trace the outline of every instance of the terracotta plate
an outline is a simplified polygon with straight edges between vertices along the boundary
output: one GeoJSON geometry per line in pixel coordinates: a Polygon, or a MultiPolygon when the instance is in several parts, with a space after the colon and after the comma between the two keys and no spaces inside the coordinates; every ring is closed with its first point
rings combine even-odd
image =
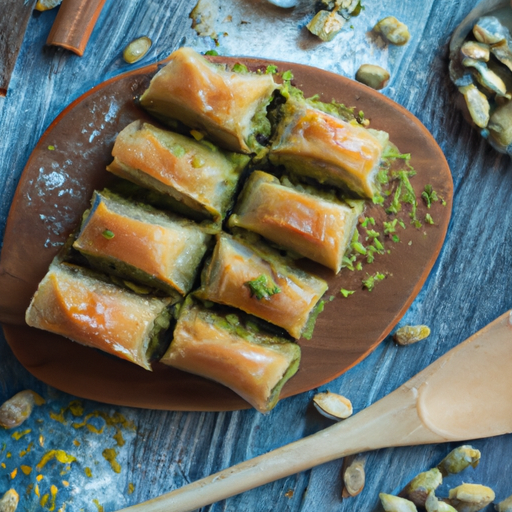
{"type": "MultiPolygon", "coordinates": [[[[112,79],[89,91],[65,109],[42,136],[28,162],[20,181],[8,219],[0,264],[0,317],[7,340],[18,359],[31,373],[46,383],[77,396],[115,404],[169,410],[231,410],[248,407],[244,401],[221,385],[156,364],[152,373],[131,364],[49,333],[27,327],[24,323],[24,313],[37,286],[65,238],[78,224],[94,189],[107,185],[111,178],[105,170],[116,134],[132,120],[149,117],[135,105],[134,98],[144,91],[157,68],[155,64],[112,79]]],[[[303,356],[300,371],[286,386],[282,396],[290,396],[324,384],[356,364],[383,340],[407,309],[425,281],[442,246],[450,217],[453,186],[450,172],[443,154],[427,130],[412,114],[379,93],[344,77],[302,65],[277,62],[280,71],[291,69],[295,77],[294,83],[308,95],[319,93],[324,101],[337,100],[364,112],[373,128],[385,130],[402,152],[412,154],[411,163],[418,172],[411,182],[419,194],[428,183],[446,200],[446,207],[436,202],[429,211],[436,225],[425,225],[419,230],[411,227],[400,233],[401,243],[385,242],[391,253],[379,257],[361,272],[343,271],[335,278],[329,270],[309,264],[312,269],[330,282],[329,296],[335,296],[318,319],[312,341],[300,340],[303,356]],[[386,272],[387,277],[370,292],[360,286],[366,272],[386,272]],[[342,287],[358,291],[353,295],[344,299],[339,292],[342,287]]],[[[252,69],[265,68],[270,62],[253,59],[237,59],[252,69]]],[[[369,214],[382,219],[382,210],[371,205],[369,214]]],[[[425,218],[426,206],[420,203],[419,218],[425,218]]],[[[234,62],[227,58],[213,58],[227,62],[234,62]]]]}

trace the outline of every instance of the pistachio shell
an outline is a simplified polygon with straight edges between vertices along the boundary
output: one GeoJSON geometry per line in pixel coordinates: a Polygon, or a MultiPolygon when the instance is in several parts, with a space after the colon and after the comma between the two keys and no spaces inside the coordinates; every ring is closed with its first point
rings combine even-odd
{"type": "Polygon", "coordinates": [[[350,400],[340,395],[328,391],[326,392],[319,393],[314,396],[313,401],[315,408],[323,415],[331,419],[338,420],[347,418],[352,415],[353,409],[350,400]]]}
{"type": "Polygon", "coordinates": [[[473,33],[477,41],[491,45],[507,39],[510,35],[508,31],[495,16],[484,16],[477,21],[473,28],[473,33]]]}
{"type": "Polygon", "coordinates": [[[381,503],[383,507],[386,512],[417,512],[416,506],[410,501],[406,499],[384,493],[380,493],[379,496],[381,503]]]}
{"type": "Polygon", "coordinates": [[[363,490],[365,483],[365,467],[366,457],[363,455],[354,458],[350,464],[346,468],[343,474],[344,488],[343,496],[356,496],[363,490]]]}
{"type": "Polygon", "coordinates": [[[390,76],[389,72],[380,66],[368,64],[361,65],[356,74],[356,80],[377,90],[384,88],[387,84],[389,80],[390,76]]]}
{"type": "Polygon", "coordinates": [[[478,484],[472,484],[466,483],[454,488],[449,491],[449,498],[450,504],[456,508],[458,512],[476,512],[484,508],[495,499],[495,493],[489,487],[478,484]]]}
{"type": "Polygon", "coordinates": [[[15,512],[19,502],[19,496],[15,489],[9,489],[3,496],[0,500],[0,512],[15,512]]]}
{"type": "Polygon", "coordinates": [[[392,16],[388,16],[377,23],[374,28],[374,31],[381,34],[387,41],[395,45],[401,46],[406,44],[410,40],[410,35],[407,26],[392,16]]]}
{"type": "Polygon", "coordinates": [[[481,455],[480,451],[469,445],[462,445],[453,450],[439,463],[437,467],[441,472],[444,477],[450,474],[457,474],[470,466],[476,468],[479,463],[481,455]]]}
{"type": "Polygon", "coordinates": [[[474,84],[462,87],[459,87],[459,91],[463,94],[467,106],[472,119],[478,127],[485,128],[489,122],[490,114],[490,105],[487,98],[474,84]]]}
{"type": "Polygon", "coordinates": [[[343,17],[334,12],[320,10],[307,25],[308,30],[313,34],[317,36],[325,42],[331,41],[342,29],[346,21],[343,17]]]}
{"type": "Polygon", "coordinates": [[[491,49],[489,45],[473,41],[467,41],[462,45],[461,49],[461,53],[464,58],[468,57],[477,60],[486,62],[489,61],[491,49]]]}
{"type": "Polygon", "coordinates": [[[412,344],[426,338],[430,335],[430,328],[425,325],[420,325],[416,326],[404,326],[398,329],[393,336],[395,341],[399,344],[404,346],[412,344]]]}
{"type": "Polygon", "coordinates": [[[152,42],[150,38],[143,36],[132,41],[127,45],[123,52],[123,58],[126,62],[131,64],[136,62],[142,59],[147,53],[152,46],[152,42]]]}

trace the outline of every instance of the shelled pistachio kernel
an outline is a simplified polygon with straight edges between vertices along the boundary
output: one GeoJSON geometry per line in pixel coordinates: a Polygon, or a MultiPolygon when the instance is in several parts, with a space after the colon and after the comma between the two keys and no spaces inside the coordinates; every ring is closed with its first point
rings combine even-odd
{"type": "Polygon", "coordinates": [[[19,496],[15,489],[9,489],[3,496],[0,500],[0,512],[15,512],[19,502],[19,496]]]}
{"type": "Polygon", "coordinates": [[[417,512],[416,506],[409,500],[388,494],[380,493],[379,496],[381,503],[383,507],[386,512],[417,512]]]}
{"type": "Polygon", "coordinates": [[[476,468],[479,463],[481,456],[480,451],[469,445],[462,445],[453,450],[439,463],[437,467],[441,472],[444,477],[450,474],[457,474],[470,466],[476,468]]]}
{"type": "Polygon", "coordinates": [[[504,500],[498,503],[495,508],[496,508],[497,512],[512,512],[512,495],[511,495],[504,500]]]}
{"type": "Polygon", "coordinates": [[[395,333],[393,337],[396,343],[403,346],[409,345],[417,342],[426,338],[430,335],[430,329],[427,325],[409,326],[406,325],[398,329],[395,333]]]}
{"type": "Polygon", "coordinates": [[[388,71],[381,67],[376,65],[368,64],[361,65],[356,74],[356,80],[374,89],[379,90],[385,87],[389,81],[390,75],[388,71]]]}
{"type": "Polygon", "coordinates": [[[309,31],[324,41],[327,42],[331,41],[342,29],[346,21],[343,17],[334,12],[331,12],[324,10],[318,12],[306,26],[309,31]]]}
{"type": "Polygon", "coordinates": [[[489,61],[491,51],[490,46],[484,43],[477,42],[473,41],[466,41],[461,47],[461,53],[464,58],[468,57],[477,60],[487,62],[489,61]]]}
{"type": "Polygon", "coordinates": [[[479,128],[484,128],[488,125],[490,117],[490,104],[485,94],[484,94],[473,84],[470,85],[459,87],[459,91],[463,94],[468,110],[473,121],[479,128]]]}
{"type": "Polygon", "coordinates": [[[136,62],[143,58],[147,53],[152,46],[152,42],[150,38],[144,36],[139,38],[132,40],[125,48],[123,52],[123,58],[127,63],[131,64],[136,62]]]}
{"type": "Polygon", "coordinates": [[[436,467],[428,471],[420,473],[407,484],[407,485],[399,494],[403,497],[411,501],[417,506],[424,507],[429,493],[435,491],[442,482],[442,477],[441,473],[436,467]]]}
{"type": "Polygon", "coordinates": [[[454,488],[449,491],[449,499],[451,504],[458,510],[463,510],[467,512],[476,512],[485,507],[495,499],[495,493],[491,488],[478,484],[473,484],[466,483],[454,488]]]}
{"type": "Polygon", "coordinates": [[[340,395],[328,391],[326,392],[319,393],[314,396],[313,401],[315,408],[323,415],[331,419],[338,420],[347,418],[352,415],[353,409],[350,400],[340,395]]]}
{"type": "Polygon", "coordinates": [[[508,41],[504,40],[491,46],[490,50],[495,57],[510,70],[512,70],[512,51],[509,46],[508,41]]]}
{"type": "Polygon", "coordinates": [[[497,95],[509,98],[510,100],[510,95],[507,94],[507,89],[505,84],[501,77],[487,66],[486,63],[469,58],[464,58],[462,62],[463,66],[473,68],[477,71],[476,76],[479,83],[491,91],[495,92],[497,95]]]}
{"type": "Polygon", "coordinates": [[[490,118],[488,126],[491,136],[495,141],[505,148],[512,143],[512,101],[499,106],[493,113],[490,118]]]}
{"type": "Polygon", "coordinates": [[[393,16],[389,16],[379,21],[374,27],[374,31],[381,34],[387,41],[395,45],[401,46],[406,44],[410,38],[410,34],[406,25],[393,16]]]}
{"type": "Polygon", "coordinates": [[[491,16],[482,16],[473,27],[473,33],[478,42],[492,45],[504,40],[507,39],[508,33],[508,29],[501,24],[497,17],[491,16]]]}
{"type": "Polygon", "coordinates": [[[0,426],[8,429],[17,427],[23,423],[30,415],[35,404],[36,405],[41,405],[46,402],[40,395],[30,390],[25,390],[16,394],[0,406],[0,426]]]}
{"type": "Polygon", "coordinates": [[[427,512],[457,512],[457,510],[449,504],[437,499],[433,491],[429,493],[429,494],[425,502],[425,508],[427,512]]]}

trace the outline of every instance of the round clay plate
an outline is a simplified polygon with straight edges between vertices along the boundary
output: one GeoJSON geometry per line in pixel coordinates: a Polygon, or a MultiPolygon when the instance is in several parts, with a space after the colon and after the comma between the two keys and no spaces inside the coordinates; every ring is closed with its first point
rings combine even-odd
{"type": "MultiPolygon", "coordinates": [[[[88,206],[93,190],[107,186],[112,177],[104,169],[111,160],[111,150],[117,133],[136,118],[149,119],[148,115],[136,106],[134,99],[144,91],[159,66],[155,64],[106,81],[85,94],[65,109],[42,136],[31,156],[21,178],[8,219],[0,264],[0,317],[7,340],[17,358],[34,376],[57,388],[77,396],[119,405],[172,410],[234,410],[249,406],[236,394],[221,385],[156,363],[151,373],[135,365],[53,334],[28,327],[24,322],[24,313],[39,282],[70,232],[78,226],[82,214],[88,206]]],[[[330,283],[325,310],[320,314],[311,340],[300,340],[302,359],[300,370],[285,386],[281,397],[290,396],[319,386],[335,378],[364,358],[385,338],[407,309],[425,281],[442,246],[451,213],[453,185],[448,165],[440,149],[424,126],[409,112],[379,93],[361,84],[328,72],[298,64],[275,62],[280,71],[292,70],[295,84],[307,95],[319,94],[323,101],[335,100],[363,112],[373,128],[387,131],[402,153],[412,153],[411,164],[418,172],[411,181],[419,198],[426,184],[431,184],[446,203],[435,202],[429,211],[436,224],[417,229],[411,226],[405,230],[399,229],[400,242],[384,241],[388,253],[377,256],[374,263],[354,272],[344,269],[335,277],[331,271],[310,263],[306,265],[330,283]],[[387,277],[370,292],[360,284],[367,273],[382,272],[387,277]],[[346,299],[340,293],[340,288],[357,291],[346,299]]],[[[245,63],[251,70],[264,69],[270,62],[254,59],[237,59],[214,57],[215,61],[245,63]]],[[[370,204],[365,214],[377,218],[377,229],[386,218],[383,209],[370,204]]],[[[428,210],[420,199],[417,218],[424,219],[428,210]]]]}

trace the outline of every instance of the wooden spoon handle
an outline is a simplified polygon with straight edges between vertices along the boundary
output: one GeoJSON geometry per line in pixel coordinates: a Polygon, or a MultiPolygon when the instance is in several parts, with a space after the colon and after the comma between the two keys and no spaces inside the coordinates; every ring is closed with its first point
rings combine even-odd
{"type": "Polygon", "coordinates": [[[248,461],[244,462],[149,501],[125,509],[119,512],[183,512],[192,511],[209,504],[329,461],[351,454],[385,447],[446,441],[446,440],[424,428],[419,419],[415,407],[416,397],[415,392],[405,385],[393,393],[352,417],[318,433],[248,461]]]}
{"type": "Polygon", "coordinates": [[[106,0],[63,0],[47,40],[47,45],[53,45],[60,46],[82,56],[92,31],[106,0]]]}

